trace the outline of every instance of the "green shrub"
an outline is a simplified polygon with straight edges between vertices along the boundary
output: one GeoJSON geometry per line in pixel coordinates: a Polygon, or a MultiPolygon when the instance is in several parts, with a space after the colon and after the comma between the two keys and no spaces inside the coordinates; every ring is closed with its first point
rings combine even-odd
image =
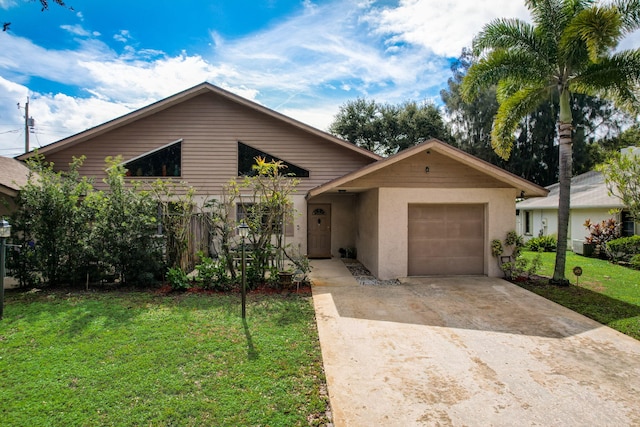
{"type": "Polygon", "coordinates": [[[191,284],[189,279],[187,275],[182,269],[175,267],[168,269],[167,274],[167,279],[172,289],[177,290],[186,290],[190,288],[191,284]]]}
{"type": "Polygon", "coordinates": [[[205,256],[203,253],[199,253],[201,262],[195,266],[197,273],[197,281],[202,288],[220,291],[226,291],[231,289],[231,281],[227,272],[226,263],[222,260],[214,260],[213,258],[205,256]]]}
{"type": "Polygon", "coordinates": [[[630,264],[632,268],[639,270],[640,270],[640,254],[635,254],[637,255],[632,256],[630,260],[630,264]]]}
{"type": "Polygon", "coordinates": [[[504,243],[498,239],[492,240],[492,255],[497,258],[498,264],[508,280],[513,280],[523,276],[530,276],[536,273],[542,262],[539,253],[529,266],[529,261],[521,256],[521,249],[524,245],[522,236],[520,236],[514,231],[509,231],[505,239],[504,243]],[[511,255],[503,256],[505,252],[505,248],[511,248],[511,255]]]}
{"type": "Polygon", "coordinates": [[[630,262],[633,256],[640,254],[640,236],[638,235],[628,237],[624,237],[609,241],[607,247],[614,260],[619,261],[625,261],[630,262]]]}
{"type": "Polygon", "coordinates": [[[557,245],[557,238],[552,235],[547,235],[533,238],[528,241],[527,244],[528,249],[534,252],[555,252],[557,245]]]}

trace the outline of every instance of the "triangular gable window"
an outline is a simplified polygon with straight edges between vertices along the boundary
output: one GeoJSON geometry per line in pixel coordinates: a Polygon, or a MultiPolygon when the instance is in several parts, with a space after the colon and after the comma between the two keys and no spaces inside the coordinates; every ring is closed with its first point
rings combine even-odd
{"type": "Polygon", "coordinates": [[[124,165],[127,170],[127,176],[136,177],[181,177],[181,144],[182,140],[179,140],[127,161],[124,165]]]}
{"type": "Polygon", "coordinates": [[[309,177],[309,171],[292,164],[262,151],[249,146],[238,141],[238,176],[252,176],[256,174],[252,166],[256,164],[255,157],[263,157],[267,162],[276,161],[282,161],[286,167],[281,171],[285,175],[296,177],[309,177]]]}

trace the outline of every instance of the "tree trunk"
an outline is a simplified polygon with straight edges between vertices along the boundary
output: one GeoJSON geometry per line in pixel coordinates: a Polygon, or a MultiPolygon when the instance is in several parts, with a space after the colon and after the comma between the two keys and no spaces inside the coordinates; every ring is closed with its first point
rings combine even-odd
{"type": "Polygon", "coordinates": [[[566,255],[567,245],[568,229],[570,210],[570,193],[572,173],[572,126],[571,122],[563,122],[561,119],[558,123],[559,145],[559,194],[558,217],[558,226],[557,247],[555,265],[552,283],[559,285],[568,285],[568,281],[565,277],[566,255]]]}

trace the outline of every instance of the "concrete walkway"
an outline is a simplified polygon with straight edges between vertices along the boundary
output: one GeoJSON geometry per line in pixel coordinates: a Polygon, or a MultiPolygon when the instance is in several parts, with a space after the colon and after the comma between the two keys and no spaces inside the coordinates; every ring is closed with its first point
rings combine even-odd
{"type": "Polygon", "coordinates": [[[482,277],[428,278],[412,279],[399,286],[360,286],[340,260],[312,260],[313,299],[335,426],[640,426],[640,342],[502,280],[482,277]]]}

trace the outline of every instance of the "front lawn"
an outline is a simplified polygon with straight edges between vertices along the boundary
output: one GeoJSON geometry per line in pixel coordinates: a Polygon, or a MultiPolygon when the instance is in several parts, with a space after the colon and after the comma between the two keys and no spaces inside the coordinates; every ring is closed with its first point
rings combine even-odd
{"type": "Polygon", "coordinates": [[[7,292],[4,316],[0,325],[0,424],[4,426],[43,426],[48,425],[83,426],[258,426],[323,425],[326,421],[327,397],[313,308],[309,296],[288,295],[249,295],[246,322],[240,318],[240,300],[237,295],[179,294],[162,295],[149,292],[74,293],[50,292],[35,294],[7,292]]]}
{"type": "MultiPolygon", "coordinates": [[[[522,283],[517,284],[527,289],[628,335],[640,340],[640,271],[613,264],[605,260],[585,257],[567,251],[566,276],[573,283],[568,287],[560,287],[549,285],[545,281],[522,283]],[[573,273],[574,267],[581,267],[583,274],[578,279],[573,273]]],[[[548,277],[552,277],[555,260],[555,253],[541,253],[543,264],[538,274],[548,277]]],[[[528,259],[532,259],[536,254],[524,251],[523,256],[528,259]]]]}

